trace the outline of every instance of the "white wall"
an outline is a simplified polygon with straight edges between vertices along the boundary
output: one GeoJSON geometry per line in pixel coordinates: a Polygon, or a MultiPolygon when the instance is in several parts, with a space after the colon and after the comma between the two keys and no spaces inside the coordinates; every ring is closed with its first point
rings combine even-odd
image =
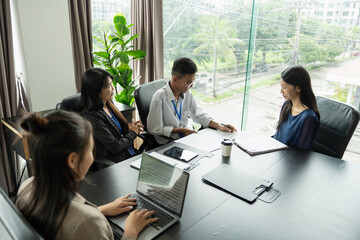
{"type": "Polygon", "coordinates": [[[67,0],[16,0],[18,7],[18,13],[27,73],[27,83],[30,95],[32,108],[33,111],[40,111],[55,108],[56,103],[62,99],[75,93],[76,91],[73,63],[70,30],[68,8],[67,0]]]}
{"type": "MultiPolygon", "coordinates": [[[[19,19],[17,2],[15,1],[11,1],[11,14],[13,39],[14,55],[15,71],[16,77],[20,76],[22,80],[25,87],[25,92],[26,96],[30,96],[29,84],[28,84],[27,80],[27,76],[25,59],[23,47],[22,38],[20,30],[20,26],[19,19]]],[[[32,112],[31,105],[31,100],[32,99],[28,98],[30,109],[26,109],[32,112]]]]}

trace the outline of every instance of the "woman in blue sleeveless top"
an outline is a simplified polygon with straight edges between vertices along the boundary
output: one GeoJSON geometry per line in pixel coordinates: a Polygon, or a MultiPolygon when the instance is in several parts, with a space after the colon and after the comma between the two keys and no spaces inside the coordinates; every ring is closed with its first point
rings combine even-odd
{"type": "Polygon", "coordinates": [[[282,106],[278,123],[275,135],[272,137],[287,145],[296,147],[308,150],[310,147],[318,128],[320,116],[317,106],[316,99],[311,86],[311,80],[308,72],[301,66],[294,66],[288,68],[281,73],[281,78],[280,82],[281,88],[281,93],[286,100],[282,106]]]}

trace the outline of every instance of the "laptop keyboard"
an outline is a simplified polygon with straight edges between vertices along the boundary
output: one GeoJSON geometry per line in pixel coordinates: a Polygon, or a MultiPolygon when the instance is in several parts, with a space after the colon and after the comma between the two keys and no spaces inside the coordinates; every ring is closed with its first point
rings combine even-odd
{"type": "Polygon", "coordinates": [[[153,223],[151,223],[152,226],[159,230],[165,226],[169,223],[175,218],[173,217],[162,210],[158,208],[144,199],[139,197],[138,195],[131,195],[130,198],[135,198],[137,203],[133,210],[138,209],[144,209],[153,210],[156,212],[150,217],[152,218],[157,217],[160,219],[159,220],[153,223]]]}

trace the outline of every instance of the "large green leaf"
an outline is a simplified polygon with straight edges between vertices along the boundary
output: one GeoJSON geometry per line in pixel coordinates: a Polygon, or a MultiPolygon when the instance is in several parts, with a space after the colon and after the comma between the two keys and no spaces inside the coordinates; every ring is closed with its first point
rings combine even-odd
{"type": "Polygon", "coordinates": [[[133,104],[134,100],[134,96],[133,95],[129,95],[127,91],[128,90],[123,90],[120,94],[116,95],[115,96],[115,100],[124,104],[129,105],[133,104]]]}
{"type": "Polygon", "coordinates": [[[121,24],[126,25],[126,20],[125,16],[121,13],[117,13],[117,15],[116,13],[113,19],[114,24],[121,24]]]}
{"type": "Polygon", "coordinates": [[[139,35],[140,34],[136,34],[134,35],[127,40],[124,44],[126,45],[134,39],[138,37],[139,35]]]}
{"type": "Polygon", "coordinates": [[[111,39],[109,36],[109,42],[111,45],[116,44],[120,41],[122,41],[121,38],[117,37],[111,36],[111,39]]]}
{"type": "Polygon", "coordinates": [[[128,86],[130,87],[126,88],[127,92],[127,95],[130,96],[132,95],[136,88],[137,87],[132,86],[128,86]]]}
{"type": "Polygon", "coordinates": [[[116,95],[115,94],[115,99],[116,101],[124,104],[129,105],[128,101],[127,100],[126,96],[116,95]]]}
{"type": "Polygon", "coordinates": [[[122,63],[128,64],[130,60],[128,56],[125,52],[119,52],[116,54],[122,63]]]}
{"type": "Polygon", "coordinates": [[[130,50],[126,52],[126,54],[133,57],[133,59],[139,60],[143,59],[146,55],[146,52],[145,52],[141,50],[130,50]]]}
{"type": "Polygon", "coordinates": [[[114,76],[117,75],[117,71],[115,69],[111,68],[107,69],[107,70],[110,74],[114,76]]]}
{"type": "Polygon", "coordinates": [[[114,27],[117,31],[119,35],[124,36],[128,35],[130,33],[130,29],[125,26],[127,25],[121,24],[115,24],[114,27]]]}
{"type": "Polygon", "coordinates": [[[126,87],[122,78],[122,76],[123,75],[119,74],[114,77],[114,81],[116,81],[119,86],[123,89],[125,89],[125,87],[126,87]]]}
{"type": "MultiPolygon", "coordinates": [[[[128,86],[129,72],[131,72],[131,69],[129,69],[125,70],[125,71],[121,73],[122,85],[123,88],[126,88],[128,86]]],[[[131,76],[130,74],[130,78],[131,80],[131,76]]]]}
{"type": "Polygon", "coordinates": [[[94,54],[98,56],[106,59],[109,58],[110,54],[108,52],[104,52],[100,51],[101,52],[94,52],[94,54]]]}
{"type": "Polygon", "coordinates": [[[130,69],[130,66],[127,64],[122,64],[116,68],[120,71],[118,72],[122,72],[121,73],[126,72],[124,71],[130,69]]]}
{"type": "Polygon", "coordinates": [[[129,69],[127,73],[127,85],[131,85],[132,77],[132,73],[133,73],[132,69],[129,69]]]}

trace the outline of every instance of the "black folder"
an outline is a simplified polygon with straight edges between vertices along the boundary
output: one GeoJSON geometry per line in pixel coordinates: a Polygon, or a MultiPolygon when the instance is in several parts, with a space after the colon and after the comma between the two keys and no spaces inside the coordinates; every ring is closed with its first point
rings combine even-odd
{"type": "Polygon", "coordinates": [[[227,164],[223,164],[213,170],[202,176],[202,180],[207,183],[221,189],[250,203],[254,202],[263,192],[267,190],[271,187],[273,183],[239,169],[227,164]]]}

